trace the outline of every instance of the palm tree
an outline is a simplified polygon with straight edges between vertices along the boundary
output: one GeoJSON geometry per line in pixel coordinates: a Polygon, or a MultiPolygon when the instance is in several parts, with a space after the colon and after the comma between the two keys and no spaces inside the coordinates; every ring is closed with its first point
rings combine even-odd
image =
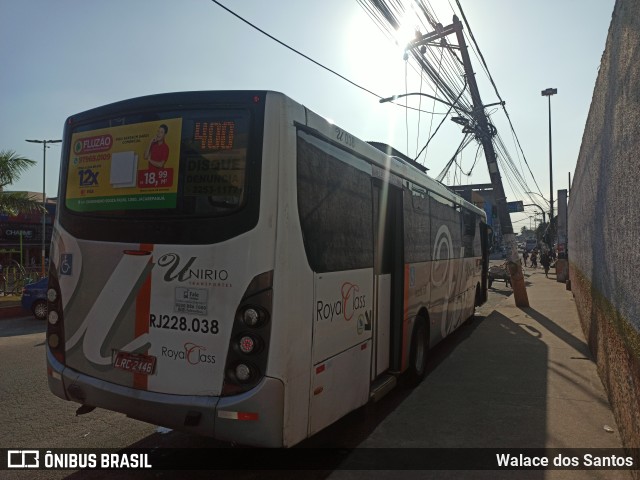
{"type": "Polygon", "coordinates": [[[20,213],[37,212],[43,212],[44,208],[40,199],[36,197],[30,197],[27,192],[5,192],[4,188],[19,180],[20,176],[30,168],[36,164],[36,161],[21,156],[12,150],[0,150],[0,212],[12,215],[16,215],[20,213]]]}

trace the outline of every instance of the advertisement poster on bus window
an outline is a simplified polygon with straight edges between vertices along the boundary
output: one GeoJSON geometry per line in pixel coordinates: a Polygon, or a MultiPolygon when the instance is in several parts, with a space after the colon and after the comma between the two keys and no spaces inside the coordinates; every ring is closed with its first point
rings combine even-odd
{"type": "Polygon", "coordinates": [[[176,204],[181,135],[182,119],[176,118],[107,128],[72,134],[66,194],[66,207],[74,211],[85,212],[116,210],[156,209],[174,208],[176,204]]]}

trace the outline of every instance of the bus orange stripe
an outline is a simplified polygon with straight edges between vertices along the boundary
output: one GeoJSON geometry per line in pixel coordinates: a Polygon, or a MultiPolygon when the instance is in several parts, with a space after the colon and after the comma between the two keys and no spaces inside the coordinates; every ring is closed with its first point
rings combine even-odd
{"type": "MultiPolygon", "coordinates": [[[[150,299],[151,293],[151,272],[149,272],[136,298],[135,338],[149,332],[150,299]]],[[[148,375],[134,373],[133,384],[134,388],[142,389],[146,390],[148,386],[148,375]]],[[[140,244],[140,250],[153,251],[153,244],[140,244]]]]}

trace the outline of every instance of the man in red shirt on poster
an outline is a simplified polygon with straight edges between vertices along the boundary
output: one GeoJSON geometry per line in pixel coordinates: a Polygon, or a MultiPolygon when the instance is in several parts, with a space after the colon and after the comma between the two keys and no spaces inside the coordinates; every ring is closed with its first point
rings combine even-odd
{"type": "Polygon", "coordinates": [[[159,125],[159,127],[155,136],[151,141],[144,154],[144,158],[149,161],[150,167],[163,168],[169,156],[169,148],[164,139],[168,132],[168,128],[165,124],[159,125]]]}

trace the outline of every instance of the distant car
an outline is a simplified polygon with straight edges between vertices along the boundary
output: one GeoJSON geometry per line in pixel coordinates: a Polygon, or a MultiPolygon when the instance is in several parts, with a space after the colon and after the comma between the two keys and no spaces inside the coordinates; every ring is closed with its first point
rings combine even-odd
{"type": "Polygon", "coordinates": [[[21,300],[21,304],[24,309],[32,312],[37,319],[44,320],[47,315],[47,299],[46,295],[48,283],[48,278],[44,278],[36,282],[28,285],[23,288],[21,300]]]}

